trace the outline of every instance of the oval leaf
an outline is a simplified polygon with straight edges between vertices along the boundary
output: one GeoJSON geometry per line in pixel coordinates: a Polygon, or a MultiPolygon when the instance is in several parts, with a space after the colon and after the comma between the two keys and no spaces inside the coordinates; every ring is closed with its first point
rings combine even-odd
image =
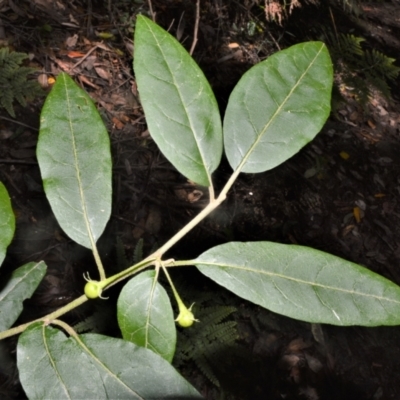
{"type": "Polygon", "coordinates": [[[171,363],[174,355],[176,343],[176,329],[170,300],[165,290],[157,281],[156,271],[152,270],[141,273],[130,280],[124,287],[119,297],[117,306],[118,312],[118,322],[124,339],[151,350],[158,354],[171,363]]]}
{"type": "Polygon", "coordinates": [[[326,46],[320,42],[307,42],[290,47],[271,56],[266,60],[254,66],[242,77],[230,96],[224,119],[224,146],[229,163],[234,170],[250,173],[262,172],[273,168],[285,161],[296,153],[306,144],[313,139],[322,127],[330,113],[330,103],[333,78],[332,63],[326,46]]]}
{"type": "Polygon", "coordinates": [[[94,244],[102,233],[110,216],[111,208],[111,160],[109,136],[101,119],[91,99],[83,90],[79,88],[69,76],[63,73],[58,76],[57,81],[47,99],[42,110],[40,132],[37,150],[37,155],[46,194],[55,215],[61,227],[71,239],[88,248],[93,248],[94,244]]]}
{"type": "Polygon", "coordinates": [[[150,133],[164,155],[184,176],[201,185],[211,186],[211,174],[219,165],[222,153],[222,134],[221,121],[217,103],[209,83],[196,63],[178,41],[160,27],[144,16],[137,16],[135,39],[134,69],[141,100],[150,133]]]}
{"type": "Polygon", "coordinates": [[[277,313],[301,320],[317,323],[327,323],[337,325],[358,325],[371,326],[400,324],[400,287],[388,280],[358,265],[335,256],[307,247],[266,242],[240,243],[231,242],[214,248],[204,253],[194,261],[202,273],[239,296],[277,313]]]}
{"type": "Polygon", "coordinates": [[[17,349],[17,362],[22,385],[28,397],[32,399],[40,398],[53,399],[162,399],[166,398],[177,399],[197,399],[201,398],[197,391],[185,380],[178,373],[167,361],[150,351],[126,341],[95,334],[89,334],[67,338],[63,332],[40,323],[33,324],[20,336],[17,349]]]}
{"type": "Polygon", "coordinates": [[[47,267],[44,262],[31,262],[15,270],[6,284],[0,291],[0,332],[10,328],[18,318],[23,309],[23,301],[28,298],[30,298],[45,275],[47,267]]]}
{"type": "Polygon", "coordinates": [[[7,190],[1,181],[0,184],[0,267],[4,260],[6,253],[7,248],[11,241],[13,237],[15,229],[15,217],[13,212],[11,202],[7,190]]]}

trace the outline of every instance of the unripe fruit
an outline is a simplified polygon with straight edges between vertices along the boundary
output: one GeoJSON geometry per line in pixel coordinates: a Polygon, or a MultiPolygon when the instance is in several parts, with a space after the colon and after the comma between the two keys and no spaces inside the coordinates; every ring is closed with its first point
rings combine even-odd
{"type": "Polygon", "coordinates": [[[192,326],[194,321],[198,322],[198,320],[194,318],[194,315],[191,310],[193,305],[193,303],[189,309],[187,309],[181,302],[180,308],[179,306],[180,311],[179,315],[175,321],[182,327],[186,328],[192,326]]]}
{"type": "Polygon", "coordinates": [[[95,281],[88,281],[85,286],[84,288],[84,292],[86,296],[90,299],[95,299],[101,296],[102,292],[102,288],[100,287],[99,282],[95,281]]]}
{"type": "Polygon", "coordinates": [[[192,326],[194,321],[195,321],[193,313],[187,310],[187,312],[182,315],[180,313],[177,319],[178,324],[182,327],[186,328],[192,326]]]}

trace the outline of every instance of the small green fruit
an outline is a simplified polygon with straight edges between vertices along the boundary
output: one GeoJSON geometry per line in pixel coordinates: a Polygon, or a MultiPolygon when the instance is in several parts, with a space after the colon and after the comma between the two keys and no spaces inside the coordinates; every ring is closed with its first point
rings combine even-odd
{"type": "Polygon", "coordinates": [[[186,328],[192,326],[194,321],[194,317],[192,313],[190,313],[191,315],[188,314],[184,315],[177,319],[178,324],[182,327],[186,328]]]}
{"type": "Polygon", "coordinates": [[[194,321],[198,322],[198,320],[194,318],[194,314],[191,311],[193,304],[192,305],[188,310],[185,306],[181,305],[180,310],[180,312],[176,320],[177,323],[182,327],[186,328],[192,326],[194,321]]]}
{"type": "Polygon", "coordinates": [[[88,281],[85,286],[84,288],[84,292],[86,296],[90,299],[95,299],[101,296],[102,292],[102,288],[100,287],[99,282],[95,281],[88,281]]]}

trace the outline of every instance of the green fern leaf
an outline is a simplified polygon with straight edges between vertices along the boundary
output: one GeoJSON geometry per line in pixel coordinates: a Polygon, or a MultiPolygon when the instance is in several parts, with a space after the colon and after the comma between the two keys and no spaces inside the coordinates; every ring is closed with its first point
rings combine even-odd
{"type": "Polygon", "coordinates": [[[28,56],[26,53],[12,52],[6,47],[0,49],[0,104],[11,116],[15,118],[15,113],[13,107],[14,100],[17,100],[22,106],[26,106],[26,99],[44,94],[37,82],[27,80],[29,75],[36,71],[32,68],[20,65],[28,56]]]}

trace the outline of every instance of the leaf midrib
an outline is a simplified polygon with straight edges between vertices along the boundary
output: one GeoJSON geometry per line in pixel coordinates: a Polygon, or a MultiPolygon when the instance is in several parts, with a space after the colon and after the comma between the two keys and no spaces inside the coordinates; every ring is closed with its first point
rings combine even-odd
{"type": "Polygon", "coordinates": [[[376,295],[372,295],[352,290],[345,289],[304,280],[277,273],[259,270],[257,269],[235,265],[219,263],[215,263],[199,260],[201,261],[196,262],[196,266],[211,266],[218,267],[222,269],[231,269],[240,270],[246,272],[255,273],[279,278],[314,287],[318,287],[323,289],[335,291],[344,293],[352,295],[356,295],[394,303],[400,305],[400,301],[392,299],[387,297],[383,297],[376,295]]]}
{"type": "Polygon", "coordinates": [[[179,86],[175,80],[175,77],[166,58],[161,45],[153,31],[149,25],[148,26],[150,31],[155,41],[160,52],[161,53],[166,64],[174,85],[179,96],[181,103],[186,115],[186,117],[189,122],[192,133],[200,156],[202,161],[202,166],[207,175],[208,185],[211,185],[211,177],[207,167],[206,161],[205,157],[194,132],[196,131],[193,124],[192,120],[186,108],[180,91],[179,86]]]}
{"type": "Polygon", "coordinates": [[[269,127],[281,111],[283,107],[291,96],[295,90],[300,84],[304,77],[308,72],[311,67],[313,66],[315,61],[324,48],[324,44],[322,44],[321,47],[316,55],[302,75],[300,77],[296,83],[292,88],[289,93],[283,101],[279,106],[265,126],[257,136],[257,138],[254,143],[249,149],[245,155],[237,168],[238,171],[242,170],[251,154],[252,154],[254,150],[267,131],[269,127]]]}
{"type": "Polygon", "coordinates": [[[81,173],[75,137],[75,130],[73,127],[73,114],[71,108],[71,100],[69,94],[68,87],[68,83],[63,75],[65,91],[67,107],[69,117],[68,120],[69,125],[74,158],[74,165],[76,178],[78,183],[80,200],[81,200],[82,213],[84,220],[87,232],[92,249],[95,248],[95,242],[88,215],[85,196],[81,177],[81,173]]]}

